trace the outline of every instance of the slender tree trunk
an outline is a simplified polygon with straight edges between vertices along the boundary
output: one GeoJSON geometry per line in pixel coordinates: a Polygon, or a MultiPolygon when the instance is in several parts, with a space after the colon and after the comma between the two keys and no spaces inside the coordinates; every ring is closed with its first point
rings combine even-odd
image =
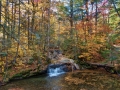
{"type": "MultiPolygon", "coordinates": [[[[44,33],[45,35],[45,32],[43,30],[45,30],[45,26],[44,19],[44,8],[42,8],[42,23],[41,21],[42,25],[42,29],[44,29],[42,30],[44,33]]],[[[46,39],[44,34],[43,40],[43,53],[45,53],[46,47],[46,39]]]]}
{"type": "MultiPolygon", "coordinates": [[[[2,8],[2,4],[1,0],[0,1],[0,31],[2,29],[1,26],[1,18],[2,8]]],[[[1,50],[1,46],[0,48],[1,50]]]]}
{"type": "Polygon", "coordinates": [[[2,8],[2,4],[1,0],[0,1],[0,31],[1,29],[1,16],[2,8]]]}
{"type": "Polygon", "coordinates": [[[17,12],[16,7],[16,2],[14,2],[14,6],[13,17],[14,22],[13,23],[13,29],[14,27],[12,34],[15,35],[16,22],[16,10],[17,12]]]}
{"type": "Polygon", "coordinates": [[[18,21],[18,41],[19,43],[17,43],[17,47],[16,54],[14,59],[14,63],[16,63],[16,59],[18,55],[19,47],[20,41],[20,22],[21,24],[20,15],[21,15],[20,8],[20,0],[19,1],[19,8],[18,6],[19,10],[18,21]]]}
{"type": "Polygon", "coordinates": [[[97,0],[96,1],[96,11],[95,22],[95,31],[97,31],[97,23],[98,11],[98,5],[97,0]]]}
{"type": "Polygon", "coordinates": [[[73,0],[70,0],[70,29],[71,27],[70,35],[72,39],[73,29],[73,0]]]}
{"type": "Polygon", "coordinates": [[[6,10],[7,14],[7,25],[8,23],[7,29],[10,34],[9,36],[7,33],[7,46],[10,47],[11,47],[11,36],[12,32],[11,34],[10,22],[10,18],[9,15],[10,17],[9,12],[10,14],[9,7],[9,0],[7,0],[7,1],[6,5],[7,4],[6,8],[7,12],[6,10]]]}
{"type": "MultiPolygon", "coordinates": [[[[9,15],[8,12],[9,14],[8,10],[8,6],[9,2],[8,0],[6,1],[5,14],[5,24],[7,24],[5,28],[10,34],[9,30],[8,26],[9,28],[9,17],[8,19],[9,15]],[[6,29],[6,27],[7,27],[7,28],[6,29]]],[[[8,65],[8,61],[6,60],[3,62],[5,63],[4,66],[4,71],[5,73],[3,75],[3,82],[6,81],[7,77],[8,65]]],[[[6,33],[7,37],[7,44],[8,44],[9,34],[6,33]]],[[[5,33],[5,30],[4,31],[5,33]]],[[[6,44],[6,43],[5,42],[5,44],[6,44]]],[[[5,46],[6,48],[6,45],[5,46]]],[[[7,45],[7,46],[8,46],[9,45],[7,45]]]]}
{"type": "MultiPolygon", "coordinates": [[[[70,44],[74,43],[75,39],[74,37],[73,26],[74,25],[73,18],[74,13],[73,10],[73,2],[74,4],[73,0],[70,0],[70,37],[71,41],[74,41],[69,44],[72,45],[70,44]]],[[[74,48],[70,49],[73,51],[71,52],[75,52],[75,45],[74,48]]]]}
{"type": "Polygon", "coordinates": [[[49,56],[49,51],[50,47],[49,49],[50,45],[50,10],[51,0],[49,0],[48,15],[48,19],[47,30],[47,56],[49,56]]]}
{"type": "Polygon", "coordinates": [[[113,4],[114,8],[120,18],[120,14],[116,7],[115,2],[114,0],[111,0],[112,4],[113,4]]]}
{"type": "MultiPolygon", "coordinates": [[[[33,11],[32,12],[31,30],[33,33],[35,30],[34,30],[35,29],[34,26],[35,26],[35,13],[37,12],[35,11],[35,6],[33,5],[33,11]]],[[[31,40],[32,40],[32,42],[33,42],[33,35],[31,34],[31,40]]],[[[33,43],[32,44],[33,44],[33,43]]]]}
{"type": "MultiPolygon", "coordinates": [[[[28,50],[30,47],[30,35],[29,31],[30,27],[30,20],[29,13],[30,13],[28,8],[28,50]]],[[[30,1],[28,0],[28,4],[30,4],[30,1]]]]}
{"type": "Polygon", "coordinates": [[[108,12],[107,22],[109,25],[109,14],[108,12]]]}
{"type": "MultiPolygon", "coordinates": [[[[76,28],[75,26],[75,35],[76,35],[75,40],[75,60],[78,60],[78,44],[79,46],[78,41],[79,43],[78,38],[78,32],[76,28]]],[[[77,23],[75,23],[75,25],[76,27],[77,23]]]]}
{"type": "MultiPolygon", "coordinates": [[[[36,8],[36,4],[34,0],[32,0],[32,4],[33,8],[32,14],[31,27],[31,31],[34,32],[35,30],[35,20],[36,8]]],[[[33,35],[31,33],[31,38],[30,38],[32,41],[31,40],[32,43],[31,43],[33,46],[33,40],[34,40],[33,35]]]]}
{"type": "Polygon", "coordinates": [[[89,17],[88,19],[89,14],[88,9],[88,0],[86,0],[85,6],[86,8],[86,12],[87,16],[86,21],[88,21],[89,17]]]}
{"type": "Polygon", "coordinates": [[[12,16],[11,18],[12,18],[11,24],[12,22],[11,29],[11,38],[12,40],[12,35],[14,31],[13,32],[14,28],[14,23],[13,25],[14,21],[14,4],[12,0],[12,14],[11,12],[12,16]]]}
{"type": "Polygon", "coordinates": [[[92,7],[91,14],[91,20],[93,20],[93,12],[94,6],[93,8],[94,2],[91,2],[92,7]]]}
{"type": "MultiPolygon", "coordinates": [[[[5,13],[5,23],[4,21],[5,27],[4,27],[8,32],[8,27],[7,29],[8,25],[8,11],[7,13],[8,7],[8,1],[6,1],[5,8],[4,7],[5,13]]],[[[3,45],[3,50],[5,50],[6,46],[6,34],[4,28],[3,30],[3,38],[2,42],[3,40],[3,44],[2,47],[3,45]]]]}
{"type": "Polygon", "coordinates": [[[59,36],[60,28],[60,24],[61,24],[59,20],[58,22],[59,26],[58,27],[57,38],[58,36],[57,45],[58,46],[60,46],[60,40],[59,42],[60,38],[60,34],[59,36]]]}
{"type": "Polygon", "coordinates": [[[73,27],[73,0],[70,0],[70,24],[72,30],[73,27]]]}

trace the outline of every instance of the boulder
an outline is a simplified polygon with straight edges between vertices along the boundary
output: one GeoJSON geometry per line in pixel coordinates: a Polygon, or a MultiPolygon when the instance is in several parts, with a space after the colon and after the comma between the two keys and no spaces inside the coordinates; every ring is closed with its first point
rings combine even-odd
{"type": "Polygon", "coordinates": [[[80,69],[78,65],[75,63],[73,59],[69,59],[69,58],[62,57],[59,61],[58,59],[58,63],[66,63],[71,64],[72,67],[70,68],[74,68],[75,66],[76,69],[80,69]]]}

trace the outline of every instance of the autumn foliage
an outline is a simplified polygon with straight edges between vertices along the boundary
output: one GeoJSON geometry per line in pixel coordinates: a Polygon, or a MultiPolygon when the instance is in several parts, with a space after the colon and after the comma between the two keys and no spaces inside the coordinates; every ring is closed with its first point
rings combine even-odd
{"type": "Polygon", "coordinates": [[[77,31],[78,29],[79,45],[80,53],[79,58],[84,59],[85,61],[87,60],[91,62],[100,62],[104,60],[100,53],[101,49],[102,51],[104,47],[105,49],[105,43],[107,42],[108,38],[107,39],[109,32],[110,34],[111,30],[109,26],[108,25],[104,25],[99,23],[97,27],[97,31],[96,29],[96,25],[95,27],[94,22],[88,21],[83,21],[79,22],[76,26],[77,31]]]}

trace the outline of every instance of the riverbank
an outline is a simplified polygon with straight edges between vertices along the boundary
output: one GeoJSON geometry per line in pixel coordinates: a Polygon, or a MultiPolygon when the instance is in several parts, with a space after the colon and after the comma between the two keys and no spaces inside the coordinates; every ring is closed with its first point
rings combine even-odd
{"type": "MultiPolygon", "coordinates": [[[[109,84],[113,83],[113,87],[117,89],[118,88],[120,88],[120,77],[116,74],[112,74],[106,71],[104,67],[100,67],[96,68],[86,69],[79,70],[75,70],[72,72],[68,72],[65,76],[64,78],[63,76],[64,81],[62,82],[66,82],[67,87],[70,87],[74,89],[70,89],[73,90],[75,89],[73,88],[74,84],[76,88],[80,88],[84,90],[89,90],[88,88],[92,88],[92,89],[96,90],[100,90],[98,89],[95,89],[99,87],[101,88],[99,89],[101,90],[104,90],[104,89],[105,87],[106,89],[105,90],[111,89],[109,90],[112,90],[110,86],[109,88],[109,86],[106,88],[106,85],[111,85],[109,84]],[[87,88],[85,87],[89,87],[87,88]],[[95,87],[93,88],[91,87],[95,87]]],[[[1,85],[3,85],[12,80],[23,79],[28,78],[37,75],[42,75],[40,74],[44,73],[48,66],[47,64],[43,66],[44,65],[37,65],[33,64],[31,65],[22,67],[17,70],[17,68],[13,67],[10,73],[9,71],[9,75],[10,75],[7,81],[4,83],[1,82],[1,85]]],[[[53,66],[56,67],[58,66],[53,66]]]]}
{"type": "Polygon", "coordinates": [[[5,74],[1,74],[0,77],[0,86],[2,86],[13,80],[17,80],[31,77],[37,75],[41,74],[46,73],[47,65],[43,64],[45,65],[40,65],[32,64],[30,65],[16,66],[13,67],[9,70],[8,71],[6,75],[6,79],[5,76],[5,74]]]}
{"type": "MultiPolygon", "coordinates": [[[[107,71],[102,68],[98,68],[100,69],[91,70],[87,69],[83,70],[78,70],[73,72],[69,72],[65,78],[66,83],[68,83],[68,85],[72,88],[71,86],[75,85],[77,89],[78,88],[81,90],[119,90],[120,86],[120,76],[119,76],[115,74],[113,74],[106,72],[107,71]]],[[[75,89],[70,89],[73,90],[75,89]]]]}
{"type": "Polygon", "coordinates": [[[119,90],[120,86],[120,77],[118,75],[109,73],[103,68],[98,68],[100,69],[95,69],[93,70],[89,69],[77,70],[73,72],[69,72],[65,74],[63,74],[56,76],[50,77],[46,75],[47,76],[43,75],[43,76],[40,75],[28,78],[11,82],[6,85],[1,87],[0,90],[2,87],[2,90],[10,90],[8,89],[14,90],[12,89],[19,90],[119,90]]]}

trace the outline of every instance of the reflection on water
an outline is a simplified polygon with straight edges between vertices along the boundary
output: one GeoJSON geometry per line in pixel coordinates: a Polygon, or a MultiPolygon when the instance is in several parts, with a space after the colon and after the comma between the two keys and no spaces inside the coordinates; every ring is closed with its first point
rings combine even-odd
{"type": "Polygon", "coordinates": [[[58,76],[52,77],[47,76],[45,77],[37,77],[21,80],[15,81],[8,84],[4,86],[0,87],[0,90],[67,90],[65,86],[63,84],[65,83],[62,83],[64,79],[65,75],[66,74],[63,74],[58,76]]]}
{"type": "MultiPolygon", "coordinates": [[[[119,78],[116,78],[111,75],[111,76],[101,72],[96,72],[90,71],[92,72],[86,71],[82,71],[80,72],[79,72],[75,74],[73,72],[72,76],[75,82],[80,82],[77,85],[72,82],[73,83],[69,83],[64,80],[64,78],[65,78],[67,74],[62,74],[58,76],[48,77],[50,76],[40,76],[26,79],[12,82],[8,84],[5,86],[0,87],[0,90],[120,90],[120,82],[119,78]],[[78,79],[75,78],[77,77],[78,79]]],[[[69,79],[71,79],[70,77],[69,79]]]]}
{"type": "Polygon", "coordinates": [[[48,72],[48,76],[41,77],[41,76],[33,78],[26,79],[13,82],[10,83],[5,86],[1,87],[1,88],[0,90],[66,90],[65,87],[64,87],[62,82],[65,82],[63,81],[65,76],[65,71],[64,73],[63,68],[61,65],[60,67],[54,68],[49,67],[48,72]]]}
{"type": "Polygon", "coordinates": [[[61,74],[61,75],[53,77],[47,77],[46,80],[47,82],[45,86],[46,90],[70,90],[66,88],[68,87],[67,86],[64,82],[64,80],[65,74],[61,74]]]}
{"type": "Polygon", "coordinates": [[[43,86],[47,83],[46,82],[45,77],[40,77],[42,78],[37,77],[36,78],[32,78],[21,80],[15,81],[8,84],[0,88],[0,90],[16,90],[16,88],[19,90],[19,89],[22,90],[45,90],[43,86]]]}

